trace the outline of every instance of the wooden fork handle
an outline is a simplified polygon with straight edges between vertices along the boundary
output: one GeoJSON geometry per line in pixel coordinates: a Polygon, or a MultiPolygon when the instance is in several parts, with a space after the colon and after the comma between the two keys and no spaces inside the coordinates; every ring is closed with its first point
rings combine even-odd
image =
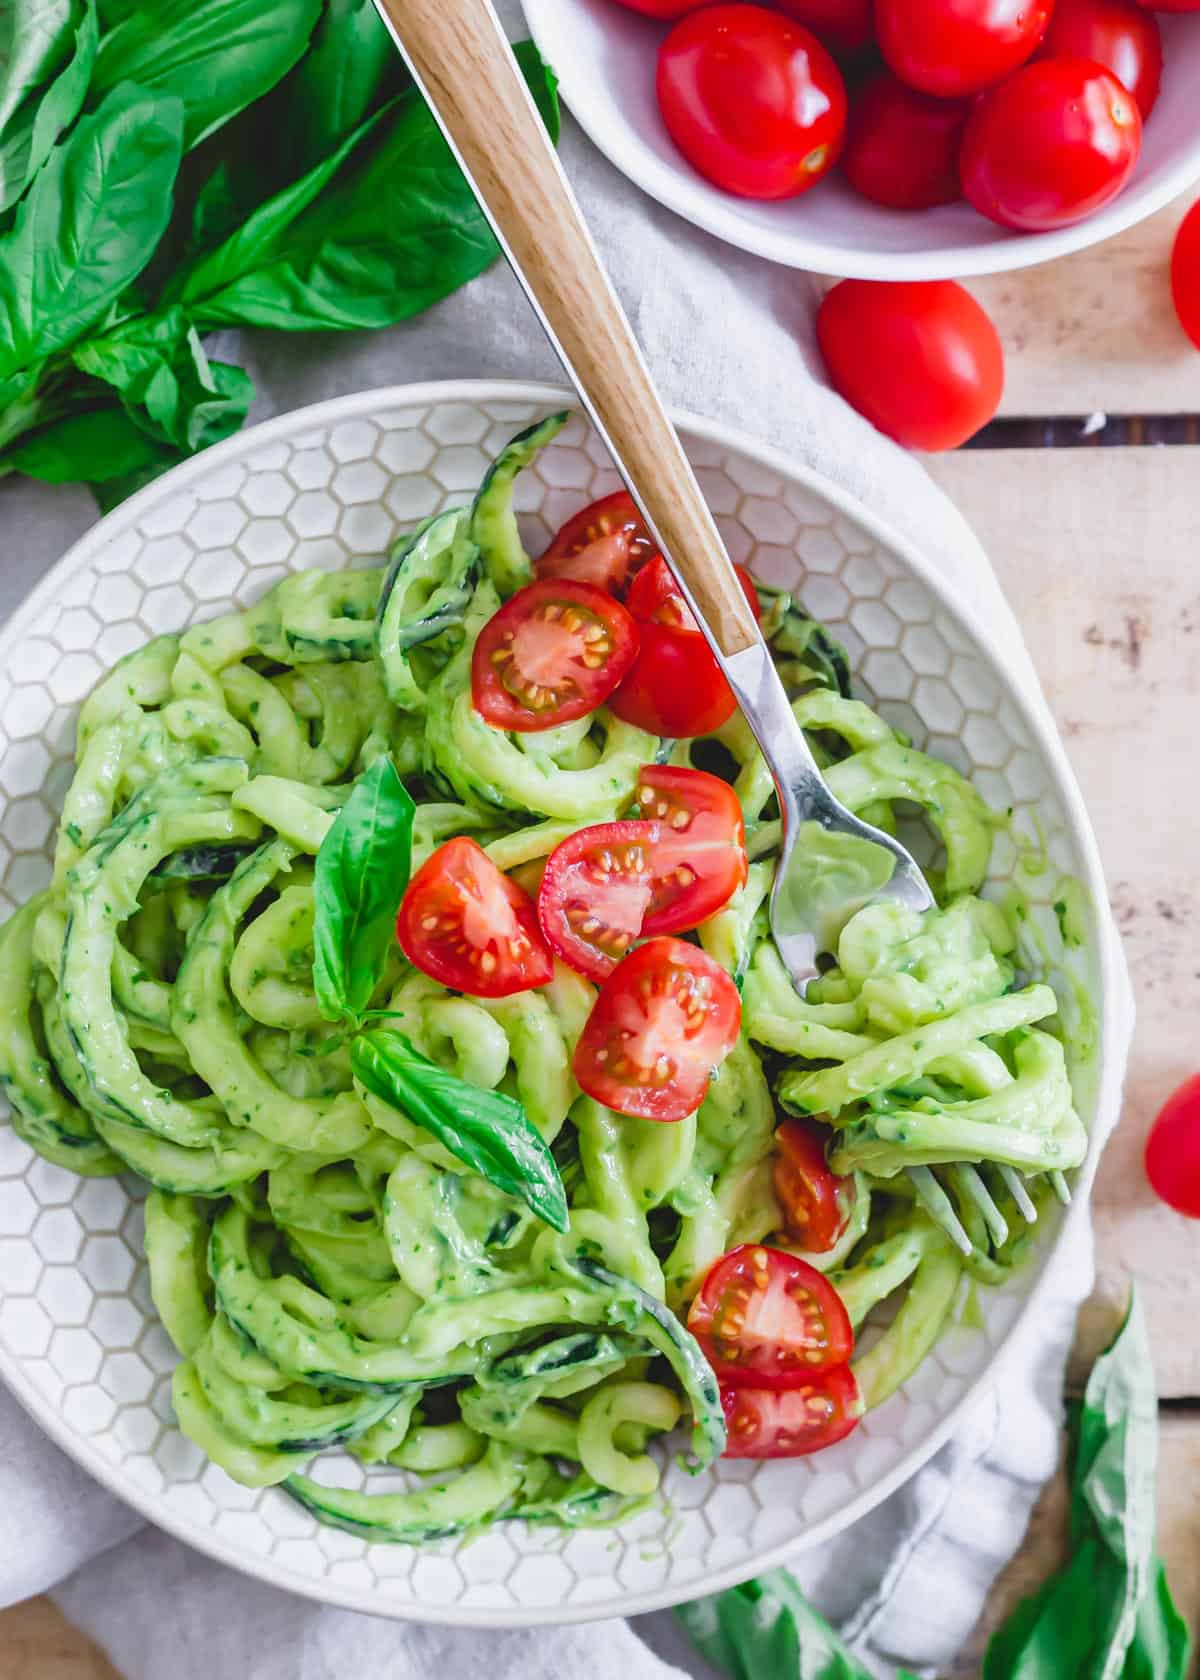
{"type": "Polygon", "coordinates": [[[565,175],[488,0],[376,0],[520,277],[669,562],[705,621],[717,651],[731,656],[758,641],[757,627],[678,437],[660,402],[626,316],[609,281],[565,175]]]}

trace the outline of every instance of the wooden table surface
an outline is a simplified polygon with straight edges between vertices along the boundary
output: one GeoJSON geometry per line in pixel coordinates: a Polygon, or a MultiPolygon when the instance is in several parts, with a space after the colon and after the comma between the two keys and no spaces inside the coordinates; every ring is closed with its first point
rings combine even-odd
{"type": "MultiPolygon", "coordinates": [[[[1146,435],[1140,424],[1093,431],[1086,448],[1009,448],[1018,420],[1200,414],[1200,361],[1173,320],[1166,275],[1171,239],[1185,205],[1180,204],[1099,249],[1031,271],[972,284],[1002,330],[1008,352],[1007,419],[982,447],[930,460],[929,470],[975,525],[1017,613],[1096,825],[1117,918],[1125,937],[1140,1009],[1123,1120],[1105,1155],[1097,1186],[1098,1284],[1083,1317],[1071,1374],[1080,1383],[1095,1352],[1111,1333],[1131,1275],[1136,1276],[1150,1322],[1164,1412],[1160,1474],[1160,1539],[1177,1600],[1193,1628],[1200,1628],[1200,1336],[1193,1291],[1200,1263],[1200,1225],[1174,1216],[1151,1199],[1140,1169],[1141,1143],[1160,1102],[1200,1062],[1195,1015],[1200,965],[1200,891],[1194,883],[1200,796],[1194,777],[1196,712],[1200,694],[1200,453],[1188,447],[1106,447],[1111,438],[1146,435]]],[[[118,1680],[104,1658],[43,1599],[0,1613],[0,1680],[118,1680]]],[[[954,1671],[957,1680],[977,1673],[987,1629],[1054,1566],[1061,1544],[1062,1480],[1043,1499],[1023,1548],[998,1586],[984,1622],[954,1671]]]]}

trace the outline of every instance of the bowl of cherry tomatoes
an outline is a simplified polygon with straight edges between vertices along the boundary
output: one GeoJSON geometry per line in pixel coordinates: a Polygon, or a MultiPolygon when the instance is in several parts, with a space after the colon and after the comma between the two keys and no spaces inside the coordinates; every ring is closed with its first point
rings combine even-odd
{"type": "Polygon", "coordinates": [[[710,0],[524,0],[530,29],[559,76],[565,102],[591,139],[629,178],[661,203],[737,247],[794,267],[844,276],[888,280],[952,278],[1020,268],[1099,242],[1151,214],[1200,179],[1200,0],[764,0],[760,5],[710,0]]]}

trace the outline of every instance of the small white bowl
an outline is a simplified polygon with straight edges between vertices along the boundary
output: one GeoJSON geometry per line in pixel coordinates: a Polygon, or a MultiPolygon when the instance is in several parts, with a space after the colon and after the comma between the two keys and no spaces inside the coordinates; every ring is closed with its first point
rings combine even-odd
{"type": "Polygon", "coordinates": [[[791,267],[829,274],[890,281],[962,277],[1024,268],[1096,244],[1144,219],[1200,180],[1200,16],[1159,16],[1166,59],[1161,96],[1147,124],[1140,162],[1127,189],[1103,211],[1069,228],[1033,235],[1002,230],[962,202],[921,212],[888,211],[856,195],[838,173],[791,201],[764,203],[728,195],[697,174],[676,149],[661,120],[655,94],[656,47],[669,29],[610,0],[523,0],[529,27],[540,49],[560,78],[562,96],[576,120],[613,164],[652,197],[695,224],[742,249],[791,267]]]}

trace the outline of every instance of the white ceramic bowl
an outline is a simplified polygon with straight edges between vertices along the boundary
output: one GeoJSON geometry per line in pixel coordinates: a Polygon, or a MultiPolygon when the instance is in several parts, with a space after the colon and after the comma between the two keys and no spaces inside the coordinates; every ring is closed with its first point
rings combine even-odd
{"type": "Polygon", "coordinates": [[[1163,31],[1166,62],[1161,97],[1146,127],[1140,162],[1126,190],[1102,212],[1070,228],[1037,235],[1016,234],[996,226],[963,203],[912,213],[885,210],[856,195],[836,172],[802,197],[778,203],[761,203],[725,194],[694,171],[674,146],[663,125],[655,97],[656,51],[668,28],[609,0],[522,0],[530,30],[559,77],[566,105],[599,149],[644,191],[688,220],[740,248],[786,265],[820,273],[891,281],[959,277],[1015,270],[1096,244],[1142,220],[1200,180],[1200,115],[1195,96],[1200,83],[1200,17],[1157,15],[1163,31]]]}
{"type": "MultiPolygon", "coordinates": [[[[164,1528],[223,1561],[289,1589],[379,1615],[496,1626],[603,1617],[677,1602],[740,1580],[842,1529],[920,1467],[1015,1344],[1036,1303],[1065,1223],[1083,1216],[1095,1145],[1072,1214],[1045,1220],[1036,1257],[1001,1291],[980,1291],[981,1324],[952,1330],[907,1385],[845,1442],[812,1460],[759,1465],[733,1461],[695,1479],[670,1467],[666,1503],[620,1529],[561,1534],[504,1524],[468,1545],[375,1546],[321,1525],[282,1492],[238,1487],[174,1429],[168,1385],[174,1355],[149,1303],[136,1184],[78,1178],[39,1160],[0,1123],[0,1372],[44,1428],[98,1478],[164,1528]]],[[[245,433],[168,474],[100,523],[48,575],[0,635],[0,916],[48,880],[50,840],[68,779],[75,710],[103,670],[149,637],[252,600],[289,568],[335,567],[382,556],[401,529],[474,491],[490,456],[520,427],[564,401],[554,387],[456,382],[365,393],[294,413],[245,433]]],[[[1046,921],[1060,870],[1076,874],[1096,904],[1105,901],[1093,840],[1060,745],[1025,705],[990,651],[987,629],[969,624],[922,559],[841,490],[715,424],[685,420],[682,433],[733,554],[770,582],[791,583],[848,644],[859,684],[892,721],[972,773],[986,796],[1044,834],[1052,866],[1031,885],[1046,921]]],[[[528,539],[539,546],[566,515],[616,483],[599,442],[578,417],[518,484],[528,539]]],[[[1097,1139],[1097,1092],[1114,1102],[1121,1072],[1111,1016],[1117,991],[1110,938],[1098,922],[1076,959],[1102,1010],[1103,1056],[1080,1093],[1097,1139]]],[[[362,1472],[344,1456],[317,1473],[358,1482],[362,1472]]],[[[997,846],[996,880],[1011,873],[1015,851],[1006,839],[997,846]]]]}

